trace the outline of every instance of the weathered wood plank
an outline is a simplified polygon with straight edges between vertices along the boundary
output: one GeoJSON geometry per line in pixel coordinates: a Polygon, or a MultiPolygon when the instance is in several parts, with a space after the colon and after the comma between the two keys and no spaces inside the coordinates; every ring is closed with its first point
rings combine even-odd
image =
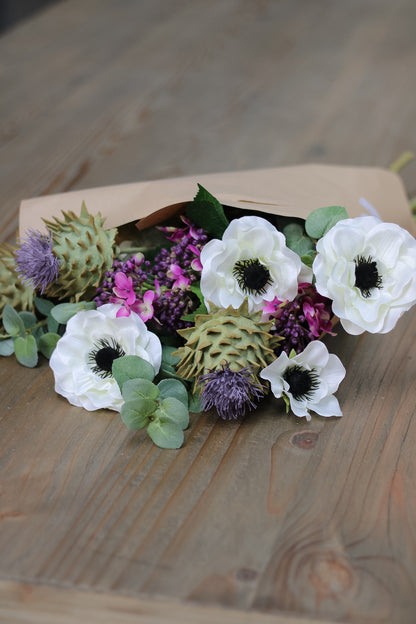
{"type": "MultiPolygon", "coordinates": [[[[0,596],[0,620],[15,622],[133,621],[236,622],[300,621],[396,622],[413,624],[416,607],[415,462],[415,345],[416,315],[413,310],[388,336],[336,337],[330,347],[341,356],[349,374],[338,392],[344,413],[343,419],[314,419],[309,424],[276,410],[274,401],[240,423],[217,422],[212,413],[195,417],[181,451],[161,451],[140,433],[129,432],[114,413],[88,413],[70,406],[53,392],[53,377],[44,360],[35,370],[22,369],[12,358],[0,360],[0,596]]],[[[59,4],[0,38],[0,238],[12,240],[17,226],[17,207],[22,198],[47,193],[170,176],[314,161],[358,165],[386,165],[404,150],[416,148],[416,109],[413,94],[416,4],[410,0],[291,1],[217,0],[147,0],[121,3],[111,0],[73,0],[59,4]]],[[[416,194],[413,163],[404,174],[409,192],[416,194]]]]}

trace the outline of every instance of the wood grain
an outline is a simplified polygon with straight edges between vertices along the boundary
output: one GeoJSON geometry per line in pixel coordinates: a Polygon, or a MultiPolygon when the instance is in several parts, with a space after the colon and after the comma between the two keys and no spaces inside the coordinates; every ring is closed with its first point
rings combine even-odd
{"type": "MultiPolygon", "coordinates": [[[[115,413],[82,411],[54,394],[52,375],[44,359],[35,370],[22,369],[11,357],[0,361],[0,621],[9,622],[141,621],[146,622],[286,622],[414,623],[416,609],[415,386],[416,313],[412,310],[388,336],[347,336],[342,332],[327,345],[340,356],[349,373],[338,394],[344,413],[343,419],[313,418],[310,423],[285,415],[273,400],[241,422],[220,422],[210,413],[194,417],[181,451],[160,451],[142,433],[128,431],[115,413]]],[[[385,166],[402,151],[416,147],[416,110],[414,97],[416,4],[411,0],[330,0],[278,2],[262,0],[145,0],[139,1],[73,0],[59,3],[0,38],[0,231],[2,240],[14,240],[19,200],[40,194],[178,175],[310,162],[385,166]]],[[[409,191],[415,195],[414,163],[403,173],[409,191]]]]}

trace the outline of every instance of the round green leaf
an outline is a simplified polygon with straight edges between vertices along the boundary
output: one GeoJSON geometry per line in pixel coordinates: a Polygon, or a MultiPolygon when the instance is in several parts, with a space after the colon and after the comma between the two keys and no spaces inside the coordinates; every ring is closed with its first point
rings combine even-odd
{"type": "Polygon", "coordinates": [[[8,339],[0,340],[0,356],[9,356],[14,353],[14,339],[12,338],[6,338],[8,339]]]}
{"type": "Polygon", "coordinates": [[[176,425],[183,429],[185,429],[189,424],[189,411],[182,402],[175,398],[170,397],[163,400],[156,412],[156,417],[162,422],[168,422],[176,425]]]}
{"type": "Polygon", "coordinates": [[[316,209],[310,213],[305,223],[306,232],[311,238],[318,239],[325,235],[338,221],[348,218],[348,214],[345,208],[340,206],[330,206],[316,209]]]}
{"type": "Polygon", "coordinates": [[[122,396],[126,402],[136,400],[140,398],[146,398],[155,401],[159,396],[159,388],[153,383],[146,379],[131,379],[124,382],[122,388],[122,396]]]}
{"type": "Polygon", "coordinates": [[[47,316],[49,315],[54,305],[52,302],[46,299],[40,298],[35,296],[34,299],[35,306],[36,308],[42,315],[47,316]]]}
{"type": "Polygon", "coordinates": [[[33,313],[26,311],[22,311],[18,313],[23,322],[26,329],[29,329],[35,326],[38,322],[36,317],[33,313]]]}
{"type": "Polygon", "coordinates": [[[151,422],[147,428],[147,432],[154,443],[161,448],[170,449],[177,449],[182,446],[184,439],[184,435],[181,428],[171,423],[163,422],[156,420],[151,422]]]}
{"type": "Polygon", "coordinates": [[[131,355],[121,357],[114,360],[112,367],[112,373],[121,390],[125,382],[130,379],[146,379],[152,382],[155,376],[154,367],[148,362],[138,356],[131,355]]]}
{"type": "Polygon", "coordinates": [[[66,324],[72,316],[83,310],[89,310],[97,308],[95,302],[87,302],[83,301],[78,303],[65,303],[59,304],[53,307],[50,312],[52,316],[58,323],[62,324],[66,324]]]}
{"type": "Polygon", "coordinates": [[[124,403],[121,409],[121,417],[126,426],[134,430],[138,430],[143,428],[147,425],[149,421],[149,417],[137,409],[137,405],[136,401],[132,401],[124,403]]]}
{"type": "Polygon", "coordinates": [[[60,338],[59,334],[48,332],[39,337],[38,342],[38,347],[41,353],[48,359],[50,358],[56,346],[56,345],[60,338]]]}
{"type": "Polygon", "coordinates": [[[2,319],[5,330],[9,335],[14,336],[24,333],[25,329],[24,321],[23,320],[10,304],[5,304],[3,311],[3,315],[2,319]]]}
{"type": "Polygon", "coordinates": [[[163,379],[157,386],[160,392],[160,398],[163,399],[170,397],[173,397],[182,402],[185,407],[188,408],[188,393],[186,388],[182,382],[178,380],[174,379],[163,379]]]}
{"type": "Polygon", "coordinates": [[[21,365],[28,367],[35,367],[38,361],[38,353],[37,346],[35,338],[31,335],[28,335],[24,337],[18,336],[14,341],[15,352],[16,358],[21,365]]]}

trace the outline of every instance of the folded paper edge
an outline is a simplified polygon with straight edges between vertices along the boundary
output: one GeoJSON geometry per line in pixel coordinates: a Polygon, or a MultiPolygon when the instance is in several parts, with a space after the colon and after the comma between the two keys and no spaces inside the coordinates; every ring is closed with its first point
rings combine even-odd
{"type": "Polygon", "coordinates": [[[44,230],[43,220],[61,216],[61,212],[74,211],[77,215],[84,200],[90,213],[100,212],[106,219],[105,228],[117,227],[129,222],[143,220],[142,226],[155,224],[191,200],[197,192],[197,183],[202,184],[224,204],[244,209],[295,217],[306,218],[311,211],[321,206],[334,205],[343,205],[351,217],[369,213],[368,206],[373,207],[383,220],[397,223],[415,235],[415,225],[410,213],[408,202],[401,178],[389,170],[378,168],[312,164],[211,174],[204,174],[80,190],[28,199],[21,202],[19,216],[19,233],[21,237],[30,229],[44,230]]]}

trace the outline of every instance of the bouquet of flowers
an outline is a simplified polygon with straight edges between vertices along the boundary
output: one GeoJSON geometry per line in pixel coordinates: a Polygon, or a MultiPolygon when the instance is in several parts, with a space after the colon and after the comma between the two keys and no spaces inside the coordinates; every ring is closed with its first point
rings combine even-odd
{"type": "Polygon", "coordinates": [[[201,185],[196,195],[176,217],[140,233],[132,224],[105,230],[102,215],[89,213],[84,203],[78,216],[70,211],[45,222],[46,231],[30,230],[16,247],[0,245],[1,314],[0,355],[13,355],[23,366],[36,367],[39,352],[48,359],[55,378],[55,390],[72,404],[90,410],[105,408],[120,412],[123,421],[130,429],[146,429],[155,444],[164,448],[180,448],[191,412],[214,409],[222,419],[234,419],[254,410],[269,392],[285,402],[287,411],[310,420],[312,412],[325,417],[343,415],[335,393],[346,372],[338,356],[330,354],[322,338],[333,335],[337,321],[350,334],[390,332],[404,312],[416,303],[416,241],[407,230],[372,215],[349,218],[344,207],[332,206],[314,209],[305,220],[243,210],[222,204],[201,185]]]}

